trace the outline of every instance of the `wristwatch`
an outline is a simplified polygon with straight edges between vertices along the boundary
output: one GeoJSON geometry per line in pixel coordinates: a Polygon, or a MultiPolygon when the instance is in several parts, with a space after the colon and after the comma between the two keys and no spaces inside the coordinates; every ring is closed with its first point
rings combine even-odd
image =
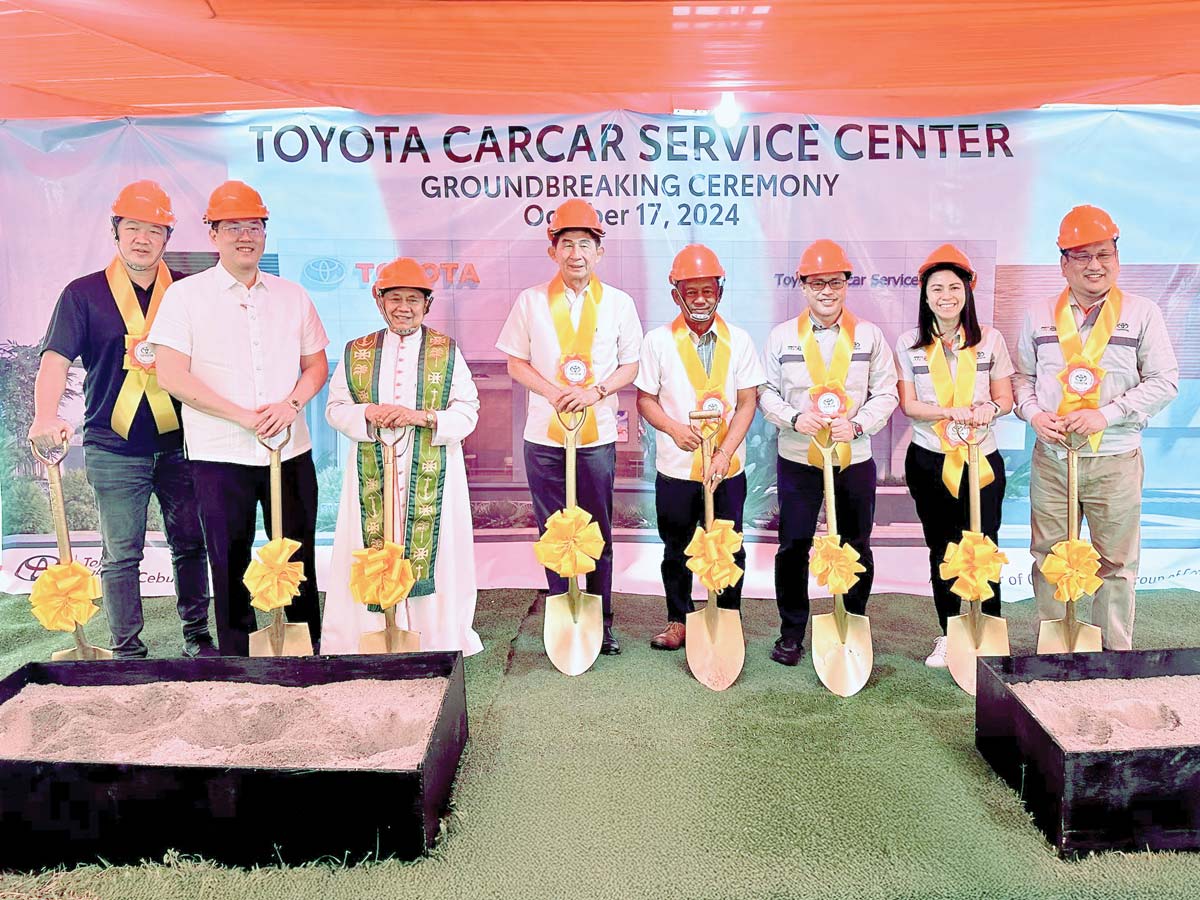
{"type": "Polygon", "coordinates": [[[425,413],[425,425],[429,428],[435,428],[437,420],[435,414],[431,409],[425,413]]]}
{"type": "Polygon", "coordinates": [[[791,420],[791,427],[794,432],[796,429],[796,423],[801,413],[797,411],[794,415],[791,420]]]}
{"type": "Polygon", "coordinates": [[[853,431],[854,439],[858,439],[862,437],[864,433],[864,429],[858,422],[852,421],[851,423],[853,431]]]}
{"type": "Polygon", "coordinates": [[[594,385],[594,387],[600,396],[601,401],[608,396],[609,391],[603,383],[598,383],[594,385]]]}
{"type": "Polygon", "coordinates": [[[294,398],[288,398],[287,403],[298,413],[302,408],[302,403],[294,398]]]}

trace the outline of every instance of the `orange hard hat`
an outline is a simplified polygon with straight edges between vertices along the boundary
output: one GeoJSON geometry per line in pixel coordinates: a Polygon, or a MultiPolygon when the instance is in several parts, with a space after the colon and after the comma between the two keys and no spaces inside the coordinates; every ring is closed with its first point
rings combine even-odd
{"type": "Polygon", "coordinates": [[[170,198],[159,184],[150,180],[143,180],[129,184],[121,190],[112,206],[112,216],[120,218],[129,218],[169,228],[174,228],[176,218],[172,210],[170,198]]]}
{"type": "Polygon", "coordinates": [[[926,272],[939,265],[950,265],[963,270],[968,274],[971,288],[975,288],[977,281],[977,275],[969,258],[953,244],[946,243],[933,250],[918,270],[918,277],[923,278],[926,272]]]}
{"type": "Polygon", "coordinates": [[[242,181],[230,180],[221,184],[211,193],[204,220],[210,224],[225,220],[256,219],[268,219],[268,212],[259,193],[242,181]]]}
{"type": "Polygon", "coordinates": [[[591,231],[602,237],[605,233],[598,213],[592,205],[583,199],[574,198],[566,201],[557,208],[547,228],[548,238],[552,241],[559,232],[572,229],[577,229],[591,231]]]}
{"type": "Polygon", "coordinates": [[[684,280],[711,277],[720,279],[725,277],[726,273],[717,256],[710,248],[701,244],[690,244],[682,249],[675,257],[669,275],[669,280],[673,285],[684,280]]]}
{"type": "Polygon", "coordinates": [[[407,287],[421,290],[431,295],[433,286],[424,268],[416,259],[401,257],[376,269],[376,278],[373,290],[376,297],[380,296],[386,291],[393,288],[407,287]]]}
{"type": "Polygon", "coordinates": [[[810,275],[827,272],[853,272],[852,267],[842,247],[834,241],[827,239],[819,239],[808,246],[803,253],[796,273],[798,277],[806,277],[810,275]]]}
{"type": "Polygon", "coordinates": [[[1089,205],[1083,205],[1072,208],[1061,221],[1057,244],[1060,250],[1064,250],[1110,239],[1115,241],[1119,235],[1119,230],[1108,213],[1097,207],[1089,205]]]}

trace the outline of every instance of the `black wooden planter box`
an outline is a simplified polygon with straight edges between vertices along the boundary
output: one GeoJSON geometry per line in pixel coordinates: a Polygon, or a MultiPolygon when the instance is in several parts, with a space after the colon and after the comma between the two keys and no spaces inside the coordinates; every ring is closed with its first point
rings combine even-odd
{"type": "Polygon", "coordinates": [[[287,769],[80,763],[0,759],[0,868],[26,870],[102,860],[117,864],[159,859],[170,849],[233,865],[297,863],[328,856],[354,863],[366,858],[414,858],[431,849],[467,736],[463,661],[459,652],[427,652],[393,656],[355,656],[271,659],[228,658],[28,664],[0,682],[0,704],[8,701],[28,683],[82,686],[138,684],[163,681],[234,681],[298,687],[357,679],[398,680],[447,677],[447,685],[422,762],[412,770],[287,769]]]}
{"type": "Polygon", "coordinates": [[[1045,730],[1008,686],[1038,680],[1124,679],[1200,673],[1200,648],[1167,650],[979,658],[976,703],[976,747],[1002,778],[1018,792],[1037,824],[1063,857],[1096,850],[1200,849],[1200,746],[1114,751],[1066,752],[1045,730]]]}

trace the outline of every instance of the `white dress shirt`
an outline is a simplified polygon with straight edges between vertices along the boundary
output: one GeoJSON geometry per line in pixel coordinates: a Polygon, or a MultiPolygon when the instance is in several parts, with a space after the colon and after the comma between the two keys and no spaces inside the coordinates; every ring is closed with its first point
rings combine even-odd
{"type": "MultiPolygon", "coordinates": [[[[151,343],[171,348],[191,358],[190,372],[220,396],[248,410],[283,401],[292,391],[300,375],[300,358],[322,351],[330,343],[310,297],[301,285],[260,271],[254,284],[249,289],[219,263],[210,269],[172,284],[166,292],[148,338],[151,343]]],[[[270,452],[258,442],[254,432],[230,421],[184,405],[183,412],[184,441],[190,459],[253,465],[269,465],[270,452]]],[[[302,413],[293,421],[291,440],[283,449],[282,457],[285,461],[311,449],[311,439],[302,413]]]]}

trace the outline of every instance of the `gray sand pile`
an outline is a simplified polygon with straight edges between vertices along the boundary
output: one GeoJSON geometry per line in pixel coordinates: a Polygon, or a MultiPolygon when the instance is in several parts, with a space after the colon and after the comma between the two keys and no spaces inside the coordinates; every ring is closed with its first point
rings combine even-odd
{"type": "Polygon", "coordinates": [[[1012,685],[1012,690],[1066,751],[1123,750],[1200,745],[1200,674],[1128,679],[1095,679],[1076,681],[1035,681],[1012,685]]]}
{"type": "Polygon", "coordinates": [[[80,687],[31,684],[0,708],[0,758],[173,765],[299,768],[407,769],[420,763],[445,689],[445,678],[405,680],[355,680],[299,688],[247,683],[207,681],[80,687]]]}

